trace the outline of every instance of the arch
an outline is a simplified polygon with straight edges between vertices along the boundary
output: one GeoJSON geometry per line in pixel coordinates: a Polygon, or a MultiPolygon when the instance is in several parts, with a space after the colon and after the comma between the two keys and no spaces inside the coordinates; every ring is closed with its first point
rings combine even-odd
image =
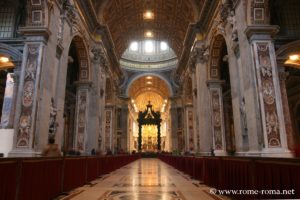
{"type": "Polygon", "coordinates": [[[280,67],[283,66],[296,67],[291,63],[285,63],[288,59],[289,61],[289,56],[292,54],[299,54],[300,52],[300,40],[296,40],[298,41],[291,42],[280,47],[276,52],[276,57],[278,65],[276,66],[280,67]]]}
{"type": "Polygon", "coordinates": [[[220,57],[222,49],[223,49],[224,45],[226,45],[226,41],[223,35],[219,34],[217,34],[213,39],[211,48],[210,53],[211,56],[210,57],[208,74],[208,78],[211,79],[220,79],[220,63],[222,58],[220,57]]]}
{"type": "Polygon", "coordinates": [[[233,104],[232,100],[231,91],[231,82],[230,69],[229,71],[230,64],[228,61],[228,53],[229,51],[226,39],[223,35],[217,33],[213,38],[211,47],[210,52],[210,57],[208,69],[208,73],[209,87],[211,98],[211,106],[212,120],[214,136],[214,143],[216,150],[225,151],[230,154],[235,151],[235,141],[233,104]]]}
{"type": "Polygon", "coordinates": [[[298,41],[294,41],[284,45],[279,48],[276,52],[276,57],[283,58],[283,57],[287,59],[288,54],[293,53],[299,52],[300,48],[300,40],[296,40],[298,41]]]}
{"type": "Polygon", "coordinates": [[[6,55],[8,55],[12,57],[13,61],[20,62],[22,61],[22,56],[23,56],[21,52],[15,48],[9,45],[2,43],[0,43],[0,53],[2,53],[6,55]]]}
{"type": "Polygon", "coordinates": [[[69,46],[68,51],[70,50],[70,47],[73,41],[75,46],[78,58],[79,64],[79,74],[78,81],[89,81],[90,79],[90,65],[89,54],[88,49],[82,37],[78,35],[75,35],[72,39],[69,46]]]}
{"type": "Polygon", "coordinates": [[[147,76],[151,76],[156,77],[164,81],[167,86],[169,90],[169,94],[171,98],[173,96],[173,92],[172,87],[169,81],[163,76],[159,74],[153,73],[140,73],[142,74],[137,74],[137,75],[130,79],[129,79],[125,93],[128,98],[129,96],[129,90],[132,84],[135,81],[140,78],[143,77],[147,76]]]}

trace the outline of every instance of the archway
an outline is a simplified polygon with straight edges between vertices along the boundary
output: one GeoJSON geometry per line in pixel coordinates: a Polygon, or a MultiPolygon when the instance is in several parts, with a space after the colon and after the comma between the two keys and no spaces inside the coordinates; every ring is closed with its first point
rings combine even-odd
{"type": "Polygon", "coordinates": [[[230,154],[235,152],[235,140],[234,127],[233,112],[231,90],[230,74],[229,70],[230,64],[228,61],[228,56],[227,47],[225,39],[222,35],[218,35],[214,38],[211,51],[211,55],[209,75],[210,79],[209,82],[209,86],[211,97],[212,122],[213,132],[213,149],[219,151],[226,150],[230,154]]]}
{"type": "Polygon", "coordinates": [[[0,62],[1,90],[0,99],[1,97],[0,108],[2,109],[1,116],[1,128],[12,128],[14,123],[14,119],[16,98],[18,90],[18,83],[17,81],[19,77],[21,69],[21,64],[22,56],[21,52],[6,44],[0,43],[0,57],[3,57],[0,62]]]}
{"type": "Polygon", "coordinates": [[[85,151],[84,142],[86,138],[86,117],[88,97],[88,90],[85,86],[88,84],[89,76],[89,62],[87,56],[87,52],[83,40],[79,36],[75,36],[72,41],[69,49],[68,60],[68,66],[66,80],[65,96],[64,115],[64,145],[63,149],[65,153],[66,152],[72,149],[75,149],[81,151],[85,151]]]}
{"type": "Polygon", "coordinates": [[[300,103],[299,99],[300,93],[299,94],[300,76],[300,64],[299,60],[300,52],[300,42],[297,38],[300,33],[300,25],[299,20],[300,14],[298,11],[300,8],[300,2],[296,0],[289,0],[283,1],[277,0],[269,1],[270,19],[270,24],[280,26],[280,30],[275,39],[275,48],[277,47],[276,53],[281,91],[281,97],[282,99],[285,125],[287,142],[288,148],[291,150],[300,146],[300,122],[299,120],[300,116],[299,107],[300,103]]]}
{"type": "Polygon", "coordinates": [[[169,113],[170,106],[169,101],[170,93],[169,88],[165,81],[156,76],[150,75],[146,75],[148,76],[143,76],[135,80],[129,85],[128,94],[130,98],[129,107],[129,129],[131,130],[130,135],[130,149],[138,151],[164,151],[169,150],[170,134],[167,128],[170,126],[169,119],[170,118],[169,113]],[[151,105],[148,104],[151,102],[151,105]]]}
{"type": "Polygon", "coordinates": [[[300,41],[295,41],[284,45],[278,49],[276,53],[279,76],[283,106],[287,139],[288,148],[292,150],[295,148],[295,145],[298,146],[300,145],[300,114],[299,110],[300,104],[299,98],[300,92],[299,94],[300,76],[300,61],[297,59],[293,59],[293,57],[300,57],[300,41]]]}

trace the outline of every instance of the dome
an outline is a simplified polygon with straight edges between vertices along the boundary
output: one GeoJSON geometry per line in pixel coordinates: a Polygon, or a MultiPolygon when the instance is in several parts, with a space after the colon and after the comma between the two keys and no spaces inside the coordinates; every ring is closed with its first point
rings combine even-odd
{"type": "Polygon", "coordinates": [[[156,70],[161,70],[175,68],[178,62],[177,57],[173,50],[169,47],[167,43],[163,41],[147,40],[142,41],[133,41],[129,46],[122,56],[120,62],[121,67],[127,69],[147,71],[156,70]]]}

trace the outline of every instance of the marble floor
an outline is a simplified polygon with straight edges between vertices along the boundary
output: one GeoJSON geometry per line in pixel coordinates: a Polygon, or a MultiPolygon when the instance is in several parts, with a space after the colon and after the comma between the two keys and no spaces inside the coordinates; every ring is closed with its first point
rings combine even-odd
{"type": "Polygon", "coordinates": [[[147,200],[214,200],[229,199],[226,197],[213,195],[208,192],[210,188],[202,184],[195,180],[190,179],[188,176],[180,172],[172,167],[157,159],[144,158],[146,159],[140,159],[122,168],[100,178],[94,181],[90,184],[76,189],[69,194],[69,196],[60,197],[59,200],[140,200],[138,199],[147,200]]]}

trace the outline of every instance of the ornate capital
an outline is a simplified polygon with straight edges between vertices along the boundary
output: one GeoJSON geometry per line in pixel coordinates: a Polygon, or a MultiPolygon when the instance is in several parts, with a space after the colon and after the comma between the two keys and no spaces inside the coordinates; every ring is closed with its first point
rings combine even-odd
{"type": "Polygon", "coordinates": [[[62,5],[64,12],[64,13],[66,17],[71,23],[71,25],[75,24],[77,20],[77,12],[75,6],[71,4],[69,0],[63,0],[62,5]]]}
{"type": "Polygon", "coordinates": [[[223,23],[224,22],[226,23],[231,11],[233,10],[233,4],[231,0],[222,0],[222,1],[219,12],[220,13],[220,17],[223,23]]]}
{"type": "Polygon", "coordinates": [[[100,64],[100,66],[104,68],[106,71],[108,64],[104,50],[101,48],[100,48],[95,47],[91,49],[91,58],[92,62],[100,64]]]}
{"type": "Polygon", "coordinates": [[[194,48],[191,54],[191,60],[193,64],[200,63],[204,63],[208,61],[209,55],[209,47],[208,47],[203,44],[202,45],[198,47],[194,47],[194,48]]]}

